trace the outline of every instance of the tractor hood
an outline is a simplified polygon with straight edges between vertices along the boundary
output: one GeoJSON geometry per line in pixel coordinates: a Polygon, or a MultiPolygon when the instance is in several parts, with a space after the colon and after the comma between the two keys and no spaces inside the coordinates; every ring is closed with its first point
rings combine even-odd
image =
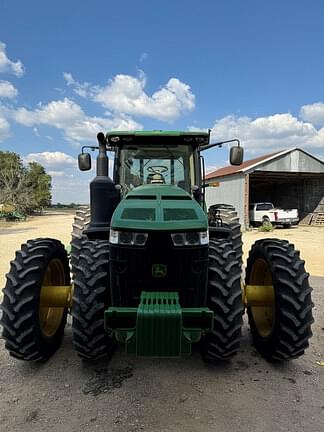
{"type": "Polygon", "coordinates": [[[142,185],[127,194],[127,196],[118,205],[113,215],[111,222],[111,228],[116,229],[123,229],[147,231],[149,230],[172,231],[207,230],[208,226],[207,218],[204,212],[197,202],[185,191],[180,187],[172,185],[142,185]]]}

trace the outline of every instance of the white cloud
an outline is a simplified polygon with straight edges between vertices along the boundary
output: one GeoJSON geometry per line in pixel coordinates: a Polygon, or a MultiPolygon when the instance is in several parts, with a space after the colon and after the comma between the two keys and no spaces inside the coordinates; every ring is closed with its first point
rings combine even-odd
{"type": "Polygon", "coordinates": [[[212,172],[217,170],[217,169],[221,168],[222,165],[216,164],[212,164],[214,165],[207,165],[206,168],[206,174],[208,174],[212,172]]]}
{"type": "Polygon", "coordinates": [[[136,116],[149,117],[164,121],[174,121],[184,113],[193,110],[195,106],[195,96],[192,92],[190,86],[182,82],[176,78],[172,78],[159,90],[155,92],[150,96],[145,92],[146,80],[146,76],[141,70],[138,77],[121,74],[116,75],[113,79],[109,80],[108,84],[104,87],[92,85],[89,83],[78,83],[70,73],[65,73],[64,78],[68,85],[80,96],[89,98],[98,103],[112,112],[116,115],[124,114],[136,116]]]}
{"type": "Polygon", "coordinates": [[[63,171],[48,171],[47,173],[52,177],[63,177],[67,174],[63,171]]]}
{"type": "Polygon", "coordinates": [[[33,126],[37,124],[49,124],[59,128],[61,128],[82,118],[86,116],[85,115],[80,106],[76,104],[72,101],[66,98],[63,100],[49,102],[47,105],[40,105],[40,108],[33,111],[23,108],[19,108],[16,113],[16,121],[26,126],[33,126]]]}
{"type": "Polygon", "coordinates": [[[8,122],[2,115],[0,109],[0,142],[4,140],[8,137],[10,136],[10,126],[8,122]]]}
{"type": "Polygon", "coordinates": [[[64,98],[63,100],[53,101],[45,105],[40,104],[40,107],[34,110],[28,110],[25,108],[20,108],[13,113],[14,117],[17,122],[26,126],[33,127],[37,125],[46,125],[55,127],[63,131],[66,139],[74,143],[88,141],[94,141],[98,132],[110,129],[115,129],[120,130],[124,129],[129,130],[141,129],[142,126],[126,115],[121,115],[113,118],[97,117],[91,117],[86,115],[80,106],[68,98],[64,98]]]}
{"type": "Polygon", "coordinates": [[[15,62],[10,60],[7,56],[6,51],[6,44],[0,41],[0,72],[7,72],[12,73],[18,77],[21,77],[24,73],[24,67],[21,61],[19,60],[15,62]]]}
{"type": "Polygon", "coordinates": [[[140,56],[140,60],[139,58],[140,63],[143,63],[146,59],[147,61],[148,56],[149,55],[145,52],[143,52],[140,56]]]}
{"type": "MultiPolygon", "coordinates": [[[[25,156],[24,160],[27,162],[36,162],[42,164],[46,168],[55,168],[53,167],[61,168],[65,167],[66,168],[76,167],[77,163],[75,158],[65,153],[61,152],[43,152],[39,153],[31,153],[25,156]]],[[[55,169],[51,172],[56,171],[55,169]]]]}
{"type": "Polygon", "coordinates": [[[312,124],[296,117],[289,113],[282,113],[254,119],[247,117],[239,117],[230,115],[216,121],[212,129],[212,140],[217,141],[235,138],[239,138],[246,149],[254,153],[294,147],[324,148],[324,128],[318,129],[312,124]]]}
{"type": "Polygon", "coordinates": [[[33,131],[35,135],[39,137],[40,135],[37,127],[33,127],[33,131]]]}
{"type": "Polygon", "coordinates": [[[71,73],[64,72],[63,75],[64,80],[66,81],[67,85],[71,85],[75,84],[75,79],[74,81],[73,77],[71,73]]]}
{"type": "Polygon", "coordinates": [[[16,88],[8,81],[1,80],[0,83],[0,98],[10,98],[8,99],[15,98],[18,94],[18,92],[16,88]]]}
{"type": "Polygon", "coordinates": [[[324,126],[324,103],[322,102],[317,102],[317,103],[305,105],[301,107],[300,114],[302,119],[311,123],[317,126],[324,126]]]}
{"type": "Polygon", "coordinates": [[[73,87],[74,92],[80,96],[86,98],[91,87],[90,83],[83,83],[81,84],[74,80],[74,79],[71,73],[68,73],[64,72],[63,75],[64,80],[66,81],[67,85],[73,87]]]}

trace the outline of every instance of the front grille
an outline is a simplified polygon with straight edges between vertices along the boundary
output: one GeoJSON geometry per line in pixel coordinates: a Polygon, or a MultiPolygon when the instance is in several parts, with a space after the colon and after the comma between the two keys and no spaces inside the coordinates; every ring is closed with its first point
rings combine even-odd
{"type": "Polygon", "coordinates": [[[180,303],[182,307],[205,307],[208,259],[208,246],[202,246],[175,248],[172,243],[170,233],[150,233],[145,247],[111,245],[110,258],[110,281],[113,306],[138,306],[140,299],[141,291],[158,291],[162,292],[171,291],[179,292],[180,303]],[[152,269],[158,269],[157,273],[152,269]]]}

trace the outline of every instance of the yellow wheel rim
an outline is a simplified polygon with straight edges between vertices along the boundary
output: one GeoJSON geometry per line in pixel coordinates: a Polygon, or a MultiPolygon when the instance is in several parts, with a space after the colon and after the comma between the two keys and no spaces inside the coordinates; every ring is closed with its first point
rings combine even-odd
{"type": "Polygon", "coordinates": [[[254,285],[261,285],[272,286],[272,296],[272,301],[270,305],[264,306],[251,306],[250,308],[256,328],[261,337],[266,337],[270,335],[273,327],[275,316],[275,303],[274,298],[275,298],[271,272],[269,265],[264,259],[259,258],[254,262],[251,273],[249,284],[254,285]]]}
{"type": "MultiPolygon", "coordinates": [[[[57,331],[62,321],[64,313],[64,307],[50,307],[42,305],[42,290],[40,296],[40,304],[39,315],[40,327],[43,334],[47,337],[52,337],[57,331]]],[[[50,261],[46,269],[43,281],[43,286],[50,286],[65,285],[65,274],[63,265],[60,259],[56,258],[50,261]]]]}

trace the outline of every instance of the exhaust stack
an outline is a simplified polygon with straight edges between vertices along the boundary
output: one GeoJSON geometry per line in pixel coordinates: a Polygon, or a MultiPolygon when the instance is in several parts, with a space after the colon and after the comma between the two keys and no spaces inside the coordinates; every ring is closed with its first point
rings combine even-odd
{"type": "Polygon", "coordinates": [[[106,146],[107,142],[104,134],[101,132],[96,136],[99,144],[99,153],[97,157],[96,176],[90,184],[90,197],[91,217],[91,221],[88,229],[84,231],[88,236],[90,238],[98,238],[109,239],[110,222],[113,214],[119,201],[119,192],[115,187],[115,185],[112,180],[108,175],[109,157],[108,159],[106,146]]]}

